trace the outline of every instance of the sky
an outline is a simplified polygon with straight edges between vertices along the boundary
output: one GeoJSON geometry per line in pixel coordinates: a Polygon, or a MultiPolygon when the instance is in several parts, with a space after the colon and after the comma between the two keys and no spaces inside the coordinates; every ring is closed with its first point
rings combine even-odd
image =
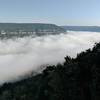
{"type": "Polygon", "coordinates": [[[53,23],[59,25],[77,25],[86,26],[84,25],[93,26],[100,26],[100,0],[0,0],[0,22],[5,22],[28,23],[53,23]]]}

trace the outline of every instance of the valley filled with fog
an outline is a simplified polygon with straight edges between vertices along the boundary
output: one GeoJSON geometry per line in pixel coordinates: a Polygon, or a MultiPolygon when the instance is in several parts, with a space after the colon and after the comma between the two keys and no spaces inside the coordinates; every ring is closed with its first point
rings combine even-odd
{"type": "Polygon", "coordinates": [[[30,36],[21,38],[7,39],[1,39],[0,42],[0,84],[6,82],[10,81],[14,79],[18,79],[21,76],[23,76],[31,71],[38,72],[40,72],[41,68],[41,66],[50,65],[56,64],[64,62],[64,57],[67,55],[72,57],[76,57],[78,52],[79,53],[89,48],[92,48],[96,42],[100,42],[100,33],[98,32],[91,32],[73,31],[69,31],[65,34],[61,33],[62,34],[50,35],[46,35],[38,37],[33,38],[30,36]]]}

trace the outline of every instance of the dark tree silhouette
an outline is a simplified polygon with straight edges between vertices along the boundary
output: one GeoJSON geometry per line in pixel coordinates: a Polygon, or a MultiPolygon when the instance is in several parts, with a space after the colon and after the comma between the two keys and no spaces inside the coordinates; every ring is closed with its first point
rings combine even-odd
{"type": "Polygon", "coordinates": [[[77,55],[77,56],[75,59],[68,56],[65,57],[65,61],[63,64],[59,64],[55,66],[47,66],[43,71],[41,74],[38,74],[34,76],[34,74],[29,74],[32,76],[29,76],[19,81],[12,83],[7,83],[3,84],[0,88],[0,100],[43,100],[41,99],[46,100],[100,100],[100,43],[96,43],[93,49],[89,49],[77,55]]]}

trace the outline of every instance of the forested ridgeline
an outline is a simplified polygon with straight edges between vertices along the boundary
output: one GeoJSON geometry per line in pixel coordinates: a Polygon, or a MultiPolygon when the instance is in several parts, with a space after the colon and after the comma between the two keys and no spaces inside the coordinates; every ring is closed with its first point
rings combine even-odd
{"type": "Polygon", "coordinates": [[[65,61],[63,64],[59,64],[56,66],[47,66],[47,67],[42,73],[35,76],[32,76],[26,79],[24,79],[20,81],[12,83],[6,83],[2,86],[0,88],[0,100],[100,100],[100,60],[100,42],[93,47],[93,49],[89,49],[82,53],[78,54],[76,58],[71,58],[67,56],[65,57],[65,61]]]}

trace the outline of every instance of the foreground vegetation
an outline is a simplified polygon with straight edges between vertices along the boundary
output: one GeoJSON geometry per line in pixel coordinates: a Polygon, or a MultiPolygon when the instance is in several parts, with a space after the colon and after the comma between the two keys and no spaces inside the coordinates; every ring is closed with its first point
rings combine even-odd
{"type": "Polygon", "coordinates": [[[86,50],[86,51],[79,54],[77,56],[75,59],[69,57],[65,57],[65,62],[61,65],[62,64],[58,64],[57,66],[47,66],[47,67],[42,73],[35,76],[32,76],[26,79],[13,83],[6,83],[2,86],[0,88],[0,100],[100,100],[100,77],[100,43],[97,43],[92,50],[90,49],[86,50]]]}

